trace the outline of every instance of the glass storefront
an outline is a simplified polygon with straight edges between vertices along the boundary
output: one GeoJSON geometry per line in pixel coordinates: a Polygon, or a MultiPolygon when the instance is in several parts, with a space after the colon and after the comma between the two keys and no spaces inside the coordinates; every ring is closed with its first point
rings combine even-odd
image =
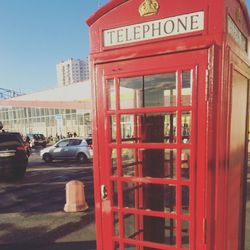
{"type": "Polygon", "coordinates": [[[51,136],[54,137],[59,136],[66,137],[68,133],[76,133],[80,136],[89,136],[92,134],[91,123],[91,116],[90,111],[79,109],[66,109],[48,108],[26,107],[0,107],[0,120],[4,125],[4,129],[7,131],[15,131],[19,132],[24,135],[30,133],[42,133],[47,137],[51,136]]]}

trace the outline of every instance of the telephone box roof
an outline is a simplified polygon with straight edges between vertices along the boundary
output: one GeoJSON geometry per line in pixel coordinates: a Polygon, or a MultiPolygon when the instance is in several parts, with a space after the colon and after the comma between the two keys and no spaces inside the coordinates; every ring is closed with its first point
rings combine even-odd
{"type": "MultiPolygon", "coordinates": [[[[169,53],[180,49],[187,50],[207,47],[213,44],[222,45],[228,37],[234,41],[236,46],[246,54],[249,54],[249,45],[250,26],[248,10],[244,0],[237,1],[235,0],[192,0],[188,1],[182,0],[179,1],[153,0],[157,8],[154,12],[149,13],[145,5],[151,3],[144,0],[111,0],[88,18],[87,23],[90,27],[90,51],[91,57],[97,59],[95,62],[102,63],[100,62],[147,56],[149,51],[156,53],[155,48],[161,49],[161,53],[169,53]],[[143,45],[144,49],[140,46],[143,45]]],[[[151,9],[156,8],[151,6],[151,9]]]]}
{"type": "MultiPolygon", "coordinates": [[[[97,20],[110,11],[120,5],[126,2],[131,1],[129,0],[110,0],[109,2],[104,5],[100,8],[88,18],[86,22],[90,26],[96,22],[97,20]]],[[[246,22],[248,26],[249,34],[250,32],[250,19],[248,9],[245,0],[241,0],[237,2],[240,4],[243,11],[244,15],[246,19],[246,22]]],[[[232,0],[228,0],[224,2],[232,2],[232,0]]],[[[165,1],[167,0],[163,0],[165,1]]],[[[178,4],[180,4],[179,2],[178,4]]]]}
{"type": "Polygon", "coordinates": [[[90,26],[97,20],[102,16],[104,15],[111,10],[123,3],[128,1],[130,0],[114,0],[110,1],[99,9],[92,15],[87,19],[87,24],[90,26]]]}

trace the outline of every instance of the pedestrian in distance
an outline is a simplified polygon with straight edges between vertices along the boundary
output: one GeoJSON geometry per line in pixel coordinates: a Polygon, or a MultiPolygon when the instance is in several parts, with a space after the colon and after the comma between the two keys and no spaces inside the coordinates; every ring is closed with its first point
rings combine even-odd
{"type": "Polygon", "coordinates": [[[0,120],[0,132],[5,132],[5,130],[3,130],[3,124],[0,120]]]}

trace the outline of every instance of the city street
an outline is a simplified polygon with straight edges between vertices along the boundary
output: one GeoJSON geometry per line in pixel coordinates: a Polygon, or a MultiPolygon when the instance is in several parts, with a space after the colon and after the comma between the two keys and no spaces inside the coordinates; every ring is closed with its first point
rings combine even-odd
{"type": "Polygon", "coordinates": [[[29,159],[29,164],[25,178],[21,181],[16,182],[5,180],[0,180],[0,250],[7,249],[13,250],[18,249],[39,249],[43,250],[50,249],[75,249],[95,249],[95,232],[93,204],[93,184],[92,163],[80,164],[76,162],[59,162],[45,163],[40,159],[39,150],[34,150],[29,159]],[[65,197],[65,184],[71,180],[79,180],[84,182],[86,199],[90,209],[84,212],[70,213],[64,213],[65,197]]]}
{"type": "MultiPolygon", "coordinates": [[[[93,207],[94,203],[93,198],[93,182],[92,163],[89,163],[81,165],[76,162],[63,162],[59,161],[50,163],[45,163],[40,159],[39,150],[34,150],[29,159],[29,164],[25,178],[21,181],[17,182],[5,181],[1,180],[0,185],[0,250],[17,250],[21,249],[30,250],[36,249],[41,250],[79,250],[77,249],[91,250],[95,250],[95,235],[94,212],[93,207]],[[63,210],[65,203],[65,184],[71,180],[79,180],[84,182],[86,199],[89,208],[86,212],[66,213],[63,210]]],[[[248,185],[246,229],[246,245],[245,249],[250,250],[250,244],[250,168],[248,174],[248,185]]],[[[250,164],[250,154],[249,156],[249,166],[250,164]]]]}

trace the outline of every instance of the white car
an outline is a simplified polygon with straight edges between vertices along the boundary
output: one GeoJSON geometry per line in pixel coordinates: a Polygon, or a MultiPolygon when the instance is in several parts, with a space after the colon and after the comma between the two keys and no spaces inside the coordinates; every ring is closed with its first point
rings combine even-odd
{"type": "Polygon", "coordinates": [[[41,150],[40,153],[41,158],[46,162],[50,162],[54,160],[76,160],[82,163],[86,162],[92,159],[93,157],[92,144],[87,144],[93,141],[92,140],[88,140],[84,138],[80,137],[76,137],[74,138],[69,138],[63,139],[51,146],[41,150]]]}

